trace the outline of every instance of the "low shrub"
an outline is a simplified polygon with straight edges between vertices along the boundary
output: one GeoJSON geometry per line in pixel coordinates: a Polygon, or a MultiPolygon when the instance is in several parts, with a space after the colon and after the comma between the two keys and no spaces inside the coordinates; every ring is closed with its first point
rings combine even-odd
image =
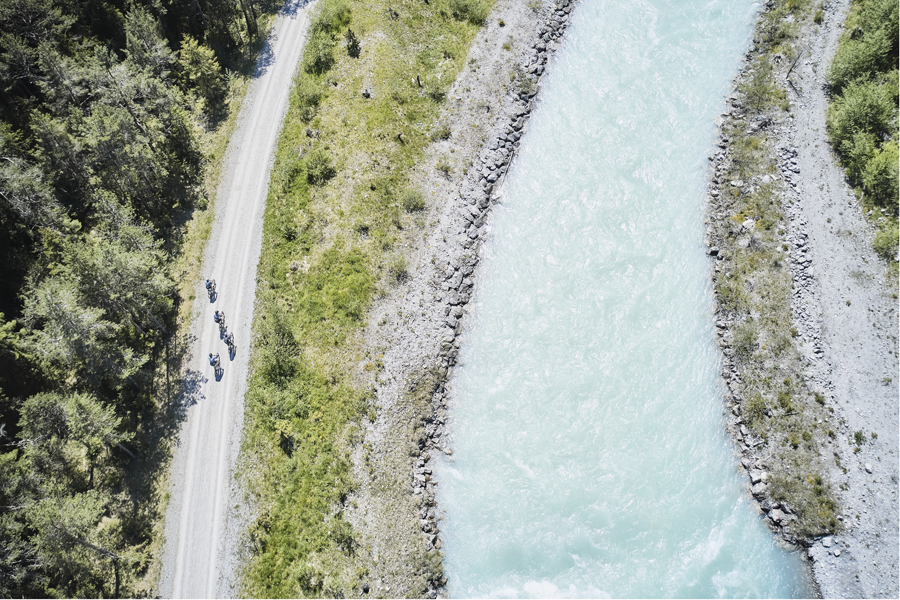
{"type": "Polygon", "coordinates": [[[300,117],[304,122],[309,122],[314,118],[320,103],[324,95],[321,86],[311,77],[302,75],[297,78],[293,91],[294,97],[294,103],[297,108],[300,117]]]}
{"type": "Polygon", "coordinates": [[[881,207],[890,210],[889,221],[881,225],[873,243],[876,253],[887,259],[895,258],[897,251],[897,225],[890,218],[897,217],[899,188],[897,131],[898,125],[898,27],[898,6],[895,0],[858,0],[851,8],[839,46],[828,75],[833,97],[827,116],[827,129],[833,145],[838,152],[852,182],[863,195],[865,205],[881,207]]]}
{"type": "Polygon", "coordinates": [[[325,31],[316,31],[309,38],[304,59],[304,70],[309,73],[320,75],[329,70],[333,65],[335,61],[334,56],[334,51],[335,41],[333,35],[325,31]]]}
{"type": "Polygon", "coordinates": [[[456,19],[466,21],[474,25],[483,25],[489,13],[490,5],[482,0],[450,0],[450,6],[452,14],[456,19]]]}
{"type": "Polygon", "coordinates": [[[403,193],[401,201],[403,207],[406,212],[418,212],[424,210],[425,206],[425,199],[423,194],[417,190],[408,189],[403,193]]]}
{"type": "Polygon", "coordinates": [[[322,148],[316,148],[309,153],[306,158],[307,177],[309,182],[314,185],[322,185],[335,175],[336,171],[333,166],[331,160],[330,155],[326,149],[322,148]]]}
{"type": "Polygon", "coordinates": [[[857,3],[846,24],[846,33],[840,44],[830,68],[828,78],[834,92],[839,93],[852,82],[861,78],[868,79],[879,73],[888,71],[897,66],[898,28],[898,3],[894,0],[865,0],[857,3]]]}
{"type": "Polygon", "coordinates": [[[895,140],[893,143],[887,144],[873,153],[871,158],[862,170],[862,177],[863,187],[867,196],[875,205],[889,209],[894,216],[898,212],[898,195],[900,191],[898,187],[898,161],[900,161],[900,152],[898,152],[898,144],[895,140]]]}
{"type": "Polygon", "coordinates": [[[862,133],[879,136],[884,132],[888,132],[889,125],[896,111],[893,95],[886,84],[881,82],[859,80],[847,85],[842,95],[836,98],[828,110],[827,127],[834,143],[843,151],[843,144],[855,134],[862,133]]]}
{"type": "Polygon", "coordinates": [[[361,51],[361,47],[357,37],[352,30],[348,28],[345,35],[347,54],[353,58],[359,58],[361,51]]]}
{"type": "Polygon", "coordinates": [[[320,5],[313,17],[313,23],[311,28],[314,33],[323,32],[331,35],[332,37],[344,28],[350,23],[351,14],[351,10],[346,0],[324,0],[320,5]]]}
{"type": "Polygon", "coordinates": [[[432,141],[437,141],[448,140],[451,136],[451,132],[450,128],[446,125],[442,125],[434,130],[431,134],[430,137],[432,141]]]}
{"type": "Polygon", "coordinates": [[[898,241],[900,241],[900,229],[898,229],[898,223],[896,219],[892,219],[890,222],[883,226],[877,231],[873,244],[874,249],[882,258],[890,260],[896,260],[898,252],[898,241]]]}
{"type": "Polygon", "coordinates": [[[743,413],[745,418],[754,429],[760,430],[760,426],[765,414],[767,407],[766,401],[762,395],[757,393],[750,398],[745,404],[743,408],[743,413]]]}
{"type": "Polygon", "coordinates": [[[749,81],[743,86],[743,90],[746,101],[754,110],[759,111],[763,109],[772,99],[776,95],[777,88],[773,83],[771,62],[764,56],[760,56],[755,62],[753,74],[749,81]]]}
{"type": "Polygon", "coordinates": [[[388,268],[388,270],[393,279],[397,283],[401,283],[409,277],[409,270],[408,263],[404,257],[400,256],[392,260],[388,268]]]}
{"type": "Polygon", "coordinates": [[[757,347],[758,343],[758,329],[755,323],[750,319],[734,327],[734,339],[733,346],[735,353],[739,360],[745,361],[750,358],[757,347]]]}

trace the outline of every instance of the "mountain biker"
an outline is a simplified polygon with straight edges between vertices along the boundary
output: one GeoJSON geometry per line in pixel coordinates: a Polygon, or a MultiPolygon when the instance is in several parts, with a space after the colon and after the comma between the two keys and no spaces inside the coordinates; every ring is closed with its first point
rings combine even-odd
{"type": "Polygon", "coordinates": [[[224,316],[224,311],[220,311],[216,310],[214,314],[214,322],[221,324],[223,324],[225,315],[224,316]]]}
{"type": "Polygon", "coordinates": [[[211,366],[217,367],[219,363],[219,355],[217,352],[214,356],[212,353],[209,353],[209,362],[211,366]]]}
{"type": "Polygon", "coordinates": [[[226,344],[229,348],[233,348],[234,346],[234,338],[233,333],[229,333],[225,336],[224,340],[226,344]]]}

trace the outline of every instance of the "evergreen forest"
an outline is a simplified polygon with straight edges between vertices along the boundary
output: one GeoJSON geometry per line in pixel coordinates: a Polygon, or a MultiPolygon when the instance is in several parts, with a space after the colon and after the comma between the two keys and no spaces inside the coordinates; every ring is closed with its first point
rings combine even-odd
{"type": "Polygon", "coordinates": [[[178,302],[172,264],[183,243],[184,225],[207,201],[202,183],[205,166],[203,136],[227,118],[226,92],[231,78],[249,70],[263,23],[278,8],[265,0],[0,0],[0,596],[48,597],[146,595],[148,568],[161,504],[150,483],[161,468],[160,440],[176,431],[164,400],[173,383],[168,370],[178,302]]]}

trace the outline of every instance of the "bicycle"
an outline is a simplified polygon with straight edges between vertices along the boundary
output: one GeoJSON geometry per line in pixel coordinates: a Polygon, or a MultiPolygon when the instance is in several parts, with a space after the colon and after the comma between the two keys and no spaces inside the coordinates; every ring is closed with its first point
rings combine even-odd
{"type": "Polygon", "coordinates": [[[214,279],[206,279],[205,285],[210,301],[212,301],[216,293],[216,284],[214,279]]]}
{"type": "Polygon", "coordinates": [[[209,352],[209,364],[214,367],[215,378],[216,376],[217,380],[221,375],[223,371],[222,370],[220,361],[220,357],[218,353],[214,354],[209,352]]]}

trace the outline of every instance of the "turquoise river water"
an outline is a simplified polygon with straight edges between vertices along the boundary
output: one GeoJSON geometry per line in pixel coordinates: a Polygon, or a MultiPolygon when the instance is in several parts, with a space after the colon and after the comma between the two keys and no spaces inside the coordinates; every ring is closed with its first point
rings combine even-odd
{"type": "Polygon", "coordinates": [[[714,343],[710,267],[702,244],[707,157],[713,147],[714,123],[750,38],[757,6],[747,0],[581,0],[565,39],[545,79],[539,104],[505,186],[502,206],[496,207],[457,369],[452,378],[452,454],[435,466],[449,594],[466,597],[790,597],[811,593],[800,557],[777,547],[753,506],[722,423],[723,392],[716,378],[720,362],[714,343]]]}

